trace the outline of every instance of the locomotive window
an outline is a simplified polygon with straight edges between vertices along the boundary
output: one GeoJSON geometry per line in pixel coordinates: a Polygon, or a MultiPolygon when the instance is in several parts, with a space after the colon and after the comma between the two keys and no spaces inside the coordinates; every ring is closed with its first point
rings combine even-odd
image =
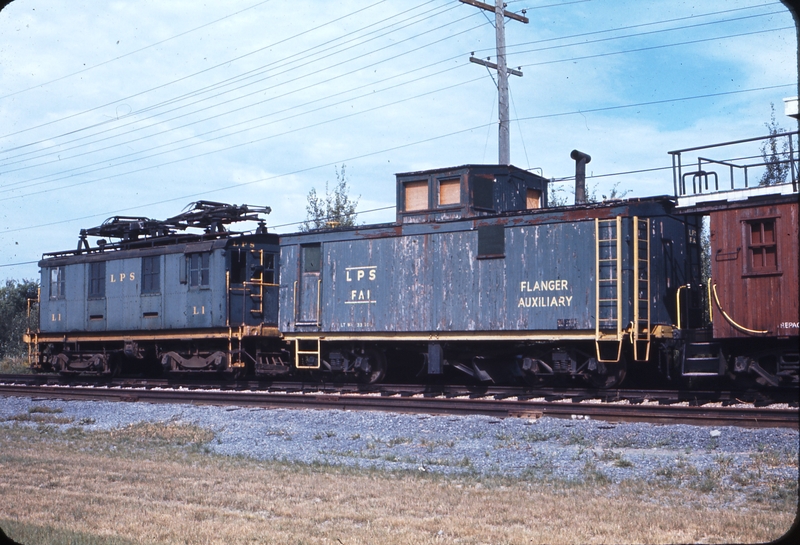
{"type": "Polygon", "coordinates": [[[403,185],[404,193],[404,201],[405,211],[409,211],[424,210],[428,209],[428,181],[415,181],[413,182],[408,182],[403,185]]]}
{"type": "Polygon", "coordinates": [[[318,273],[321,269],[321,247],[319,244],[302,246],[302,271],[305,273],[318,273]]]}
{"type": "Polygon", "coordinates": [[[264,254],[264,275],[263,282],[266,284],[276,284],[275,271],[275,258],[275,254],[264,254]]]}
{"type": "Polygon", "coordinates": [[[232,251],[231,255],[230,274],[230,280],[231,284],[242,284],[246,278],[246,270],[247,252],[239,248],[232,251]]]}
{"type": "Polygon", "coordinates": [[[210,253],[196,253],[196,254],[187,255],[189,276],[189,286],[209,286],[209,271],[210,253]]]}
{"type": "Polygon", "coordinates": [[[504,257],[504,226],[500,225],[494,225],[490,226],[484,226],[478,227],[478,252],[477,259],[500,258],[504,257]]]}
{"type": "Polygon", "coordinates": [[[106,262],[100,262],[98,263],[89,263],[89,298],[101,298],[105,297],[105,280],[106,262]]]}
{"type": "Polygon", "coordinates": [[[160,256],[142,257],[142,281],[141,294],[153,294],[160,293],[160,256]]]}
{"type": "Polygon", "coordinates": [[[438,206],[458,205],[461,201],[460,191],[461,187],[460,178],[453,179],[439,180],[439,185],[438,206]]]}
{"type": "Polygon", "coordinates": [[[779,272],[777,250],[776,227],[776,222],[775,218],[747,222],[745,233],[748,238],[747,243],[748,252],[746,273],[754,274],[779,272]]]}
{"type": "Polygon", "coordinates": [[[65,296],[65,278],[64,280],[65,272],[64,267],[54,267],[50,269],[50,299],[63,299],[65,296]]]}
{"type": "Polygon", "coordinates": [[[528,188],[526,195],[526,209],[536,209],[541,208],[541,191],[528,188]]]}

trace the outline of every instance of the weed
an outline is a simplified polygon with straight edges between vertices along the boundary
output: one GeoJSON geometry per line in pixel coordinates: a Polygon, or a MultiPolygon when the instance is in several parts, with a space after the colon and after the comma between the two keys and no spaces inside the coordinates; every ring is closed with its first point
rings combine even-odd
{"type": "Polygon", "coordinates": [[[634,466],[634,464],[630,461],[626,459],[625,459],[620,456],[620,458],[614,461],[614,465],[621,468],[629,468],[634,466]]]}
{"type": "Polygon", "coordinates": [[[591,445],[590,440],[582,434],[572,433],[568,439],[567,437],[566,444],[569,445],[578,445],[582,447],[587,447],[591,445]]]}
{"type": "Polygon", "coordinates": [[[689,481],[690,488],[706,493],[709,493],[719,488],[720,484],[720,475],[718,471],[710,469],[705,469],[702,473],[700,479],[693,479],[689,481]]]}
{"type": "Polygon", "coordinates": [[[527,442],[539,442],[546,441],[554,437],[551,433],[545,433],[538,431],[532,431],[530,432],[526,432],[522,434],[521,439],[527,442]]]}
{"type": "Polygon", "coordinates": [[[429,452],[433,452],[436,448],[440,447],[444,447],[451,448],[455,446],[455,440],[433,440],[422,438],[420,441],[420,445],[426,448],[429,452]]]}
{"type": "Polygon", "coordinates": [[[412,442],[412,438],[402,437],[395,437],[386,442],[387,446],[392,447],[403,444],[408,444],[412,442]]]}
{"type": "Polygon", "coordinates": [[[30,422],[40,424],[68,424],[73,422],[74,418],[67,416],[55,416],[60,410],[54,413],[48,412],[31,412],[29,408],[29,412],[10,416],[6,419],[7,421],[22,422],[30,422]]]}
{"type": "Polygon", "coordinates": [[[291,434],[287,430],[281,429],[270,429],[264,434],[267,436],[276,436],[281,437],[290,436],[291,434]]]}
{"type": "Polygon", "coordinates": [[[63,408],[52,408],[44,406],[33,406],[28,409],[28,413],[31,414],[39,413],[44,414],[56,414],[63,413],[63,408]]]}
{"type": "Polygon", "coordinates": [[[623,436],[618,438],[617,438],[610,442],[610,447],[615,448],[629,448],[635,446],[635,436],[631,434],[627,434],[623,436]]]}
{"type": "Polygon", "coordinates": [[[611,478],[599,469],[593,461],[590,460],[585,462],[582,472],[588,482],[595,484],[604,485],[609,484],[612,482],[611,478]]]}

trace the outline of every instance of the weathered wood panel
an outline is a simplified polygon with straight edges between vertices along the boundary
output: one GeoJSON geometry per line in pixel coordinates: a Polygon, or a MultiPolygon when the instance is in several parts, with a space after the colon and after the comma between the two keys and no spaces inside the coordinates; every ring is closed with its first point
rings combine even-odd
{"type": "Polygon", "coordinates": [[[768,204],[710,212],[710,229],[712,281],[716,286],[717,305],[715,300],[713,325],[715,338],[746,338],[760,335],[751,331],[766,331],[771,336],[797,336],[799,316],[798,303],[798,203],[768,204]],[[764,224],[774,231],[774,237],[760,237],[764,224]],[[776,252],[774,258],[765,262],[761,259],[762,251],[776,252]],[[720,307],[728,314],[730,321],[721,314],[720,307]]]}

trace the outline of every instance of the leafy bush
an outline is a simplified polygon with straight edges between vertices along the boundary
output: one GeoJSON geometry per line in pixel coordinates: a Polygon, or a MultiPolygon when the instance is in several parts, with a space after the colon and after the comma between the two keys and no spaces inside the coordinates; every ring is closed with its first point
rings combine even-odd
{"type": "Polygon", "coordinates": [[[22,336],[29,327],[35,327],[39,317],[34,312],[28,317],[28,298],[35,298],[38,288],[38,283],[27,280],[19,282],[12,280],[6,280],[5,286],[0,287],[0,358],[20,356],[26,352],[26,347],[22,340],[22,336]]]}

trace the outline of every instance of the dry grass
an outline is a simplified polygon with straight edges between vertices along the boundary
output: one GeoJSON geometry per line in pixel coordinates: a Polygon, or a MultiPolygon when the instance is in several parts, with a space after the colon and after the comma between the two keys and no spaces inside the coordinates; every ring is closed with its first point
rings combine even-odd
{"type": "Polygon", "coordinates": [[[0,374],[33,374],[28,364],[27,354],[26,356],[9,356],[0,358],[0,374]]]}
{"type": "Polygon", "coordinates": [[[775,539],[788,529],[794,518],[794,508],[776,500],[753,504],[746,509],[722,508],[700,495],[689,503],[686,490],[652,489],[640,482],[615,487],[598,481],[583,485],[501,480],[449,479],[423,474],[399,474],[274,463],[207,455],[205,445],[213,438],[208,430],[177,423],[136,425],[111,432],[86,432],[76,427],[62,433],[45,424],[37,429],[19,425],[0,428],[0,524],[11,537],[27,545],[58,542],[82,544],[177,543],[206,544],[285,543],[311,544],[570,543],[762,542],[775,539]]]}

